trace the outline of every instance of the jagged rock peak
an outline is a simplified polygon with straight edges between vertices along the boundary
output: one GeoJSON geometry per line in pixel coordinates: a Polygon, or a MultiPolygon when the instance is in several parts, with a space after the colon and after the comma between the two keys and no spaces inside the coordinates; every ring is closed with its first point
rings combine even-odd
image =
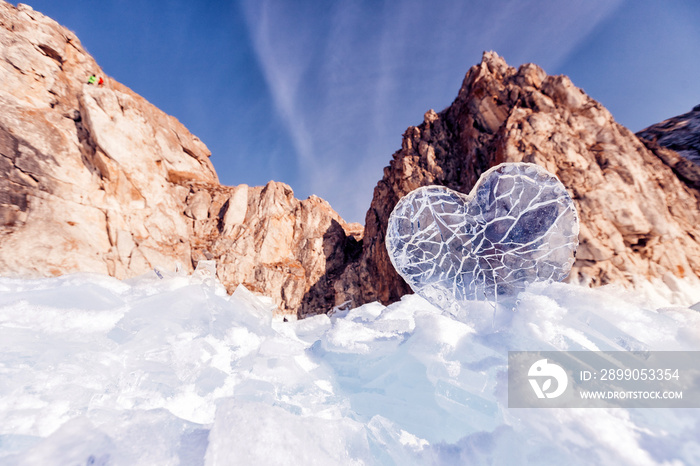
{"type": "Polygon", "coordinates": [[[341,304],[357,305],[378,299],[390,303],[410,291],[391,266],[384,245],[387,218],[400,198],[415,188],[436,183],[467,193],[485,170],[504,161],[526,161],[544,166],[565,184],[577,206],[581,221],[580,247],[570,280],[584,284],[633,283],[639,278],[662,278],[673,289],[678,277],[696,277],[700,272],[700,194],[685,164],[688,160],[662,145],[661,136],[642,141],[613,120],[608,111],[562,76],[550,76],[531,63],[515,69],[493,52],[485,53],[481,62],[470,69],[452,106],[438,113],[429,109],[420,125],[409,127],[377,187],[363,227],[345,223],[322,198],[296,199],[289,185],[272,182],[263,187],[220,186],[205,145],[173,117],[166,115],[126,87],[105,75],[74,34],[27,6],[16,7],[0,0],[0,161],[0,275],[45,276],[77,271],[103,272],[121,278],[137,275],[157,267],[174,269],[179,262],[189,272],[200,259],[216,259],[218,276],[231,292],[239,283],[273,298],[281,310],[302,316],[326,311],[341,304]],[[104,87],[85,83],[92,73],[105,77],[104,87]]]}
{"type": "Polygon", "coordinates": [[[651,126],[637,133],[647,146],[656,151],[668,165],[672,167],[679,177],[695,188],[700,190],[700,105],[698,105],[689,112],[666,120],[660,123],[651,126]]]}
{"type": "Polygon", "coordinates": [[[395,301],[410,290],[395,272],[384,248],[386,225],[391,211],[402,196],[421,186],[439,184],[468,194],[482,172],[499,163],[524,161],[539,164],[556,175],[564,183],[575,202],[581,219],[580,247],[569,281],[595,286],[614,282],[632,285],[640,278],[663,278],[673,289],[677,277],[696,277],[700,272],[700,217],[697,191],[681,181],[660,154],[647,148],[634,134],[616,122],[607,110],[577,87],[565,76],[550,76],[533,63],[513,68],[494,52],[485,52],[480,63],[469,70],[456,99],[448,108],[438,113],[429,110],[419,126],[409,127],[404,134],[401,149],[396,152],[375,189],[371,206],[367,214],[363,249],[359,263],[346,269],[343,279],[348,298],[358,304],[378,299],[386,303],[395,301]]]}
{"type": "Polygon", "coordinates": [[[637,133],[638,136],[644,139],[655,141],[662,146],[674,150],[684,157],[696,164],[700,164],[700,105],[697,105],[689,112],[663,121],[653,125],[637,133]]]}
{"type": "Polygon", "coordinates": [[[264,187],[220,186],[206,146],[180,123],[104,73],[73,33],[24,4],[17,7],[0,0],[0,261],[0,274],[7,276],[47,276],[79,271],[106,273],[121,278],[142,274],[155,268],[175,269],[179,263],[188,272],[202,259],[218,260],[218,276],[230,291],[242,283],[253,290],[272,297],[283,312],[294,313],[314,309],[329,310],[335,303],[332,282],[358,250],[362,227],[345,223],[325,201],[313,196],[305,201],[296,200],[290,187],[273,181],[264,187]],[[86,83],[91,73],[104,78],[104,85],[86,83]]]}

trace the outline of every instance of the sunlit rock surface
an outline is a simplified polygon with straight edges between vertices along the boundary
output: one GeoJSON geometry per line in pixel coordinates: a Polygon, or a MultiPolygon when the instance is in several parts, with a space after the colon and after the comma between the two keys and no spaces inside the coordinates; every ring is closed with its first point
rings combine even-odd
{"type": "Polygon", "coordinates": [[[561,180],[575,203],[581,224],[576,260],[568,277],[569,282],[592,286],[617,283],[632,287],[648,278],[659,278],[672,290],[677,288],[677,281],[686,277],[697,281],[700,274],[700,215],[698,186],[679,174],[675,159],[684,158],[669,149],[651,150],[634,134],[616,122],[609,111],[574,85],[566,76],[550,76],[535,64],[525,64],[517,68],[510,66],[494,52],[485,52],[481,62],[469,70],[453,103],[441,112],[427,111],[422,121],[406,130],[401,145],[377,185],[366,219],[362,256],[356,265],[347,269],[343,278],[348,297],[358,303],[380,300],[385,303],[396,301],[411,289],[395,271],[384,246],[389,216],[400,199],[413,190],[427,185],[441,185],[463,193],[470,191],[482,173],[503,162],[526,162],[539,164],[561,180]]]}
{"type": "Polygon", "coordinates": [[[468,196],[441,186],[428,186],[413,191],[400,200],[389,219],[386,243],[389,256],[396,269],[413,290],[440,308],[456,312],[465,301],[480,299],[496,300],[500,295],[513,296],[530,284],[541,281],[560,281],[568,274],[574,261],[579,229],[576,211],[572,201],[562,184],[544,169],[534,164],[510,163],[497,166],[485,173],[468,196]]]}
{"type": "Polygon", "coordinates": [[[209,150],[176,119],[161,112],[125,86],[105,75],[74,34],[25,4],[16,6],[0,1],[0,276],[50,276],[79,271],[106,273],[119,278],[134,276],[158,266],[191,271],[200,260],[217,260],[219,278],[231,293],[240,284],[272,298],[282,312],[303,316],[330,311],[334,306],[350,306],[378,300],[388,304],[411,290],[394,270],[384,247],[388,217],[400,198],[420,186],[439,184],[466,194],[482,173],[498,163],[525,161],[539,164],[557,176],[573,198],[581,219],[580,246],[569,280],[581,284],[636,283],[639,277],[660,278],[673,290],[678,280],[700,274],[700,212],[696,188],[682,156],[657,144],[651,151],[564,76],[550,76],[532,63],[513,69],[494,53],[486,53],[481,63],[470,69],[454,103],[442,112],[427,111],[421,125],[409,128],[377,188],[366,218],[366,234],[361,225],[345,223],[320,197],[296,200],[290,187],[273,181],[264,187],[220,186],[209,159],[209,150]],[[105,77],[104,87],[85,84],[92,73],[105,77]]]}
{"type": "Polygon", "coordinates": [[[324,200],[314,196],[303,201],[295,198],[289,185],[273,182],[257,187],[220,185],[209,158],[210,150],[175,118],[166,114],[126,87],[105,74],[71,31],[26,5],[13,6],[0,0],[0,275],[30,277],[59,275],[76,271],[97,272],[121,278],[132,277],[158,267],[192,271],[200,260],[217,260],[219,278],[231,293],[240,284],[274,299],[280,311],[288,314],[325,312],[335,305],[334,279],[355,255],[363,227],[347,224],[324,200]],[[104,86],[86,84],[91,73],[105,78],[104,86]]]}

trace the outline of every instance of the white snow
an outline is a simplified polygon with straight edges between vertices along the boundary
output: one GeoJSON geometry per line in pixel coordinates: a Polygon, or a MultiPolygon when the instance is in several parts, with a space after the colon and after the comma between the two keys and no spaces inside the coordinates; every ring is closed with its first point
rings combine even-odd
{"type": "Polygon", "coordinates": [[[413,294],[388,307],[373,303],[354,309],[287,322],[273,315],[271,304],[240,287],[231,297],[208,275],[185,276],[160,272],[125,281],[85,274],[38,280],[0,279],[0,465],[59,465],[400,464],[700,464],[700,409],[507,409],[507,350],[700,350],[700,312],[690,309],[700,289],[678,281],[672,295],[651,284],[648,293],[634,293],[611,287],[594,290],[566,284],[533,285],[519,295],[515,310],[500,309],[495,317],[489,303],[478,303],[455,319],[413,294]]]}

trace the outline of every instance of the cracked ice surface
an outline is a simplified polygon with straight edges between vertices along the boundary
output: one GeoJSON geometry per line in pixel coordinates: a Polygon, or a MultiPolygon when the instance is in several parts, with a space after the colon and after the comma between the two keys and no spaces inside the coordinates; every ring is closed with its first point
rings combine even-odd
{"type": "Polygon", "coordinates": [[[579,230],[578,218],[574,203],[559,180],[539,165],[526,163],[504,163],[489,170],[483,174],[468,196],[441,186],[429,186],[416,189],[401,199],[391,214],[387,228],[386,245],[392,264],[414,291],[439,307],[454,312],[458,311],[460,302],[478,299],[494,300],[501,296],[515,295],[530,283],[549,280],[559,281],[565,278],[573,265],[579,230]]]}

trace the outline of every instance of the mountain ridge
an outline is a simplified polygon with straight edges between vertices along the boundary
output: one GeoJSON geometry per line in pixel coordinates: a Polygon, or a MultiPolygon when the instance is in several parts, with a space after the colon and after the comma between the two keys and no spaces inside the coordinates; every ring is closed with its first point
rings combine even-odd
{"type": "Polygon", "coordinates": [[[700,273],[700,216],[697,168],[683,156],[663,145],[673,128],[666,126],[664,136],[649,129],[639,138],[615,121],[607,110],[562,76],[549,76],[534,63],[512,68],[494,52],[485,52],[480,63],[470,68],[454,102],[441,112],[427,111],[420,125],[409,127],[377,186],[363,226],[346,222],[321,198],[296,199],[290,186],[273,181],[260,187],[220,185],[207,146],[181,124],[120,83],[106,76],[73,33],[25,5],[14,6],[0,0],[0,153],[0,275],[47,276],[79,271],[102,272],[122,279],[160,268],[192,270],[200,260],[216,260],[218,277],[231,293],[240,284],[272,298],[281,312],[307,316],[342,306],[356,306],[376,300],[389,304],[411,291],[390,265],[383,242],[388,215],[401,197],[417,187],[436,183],[467,193],[483,171],[501,162],[525,161],[540,164],[559,177],[577,204],[582,224],[579,253],[569,281],[591,286],[615,283],[635,287],[641,279],[658,279],[677,292],[679,279],[696,279],[700,273]],[[86,83],[92,73],[106,78],[104,86],[86,83]]]}
{"type": "Polygon", "coordinates": [[[581,221],[577,259],[567,281],[593,286],[615,283],[630,286],[647,279],[661,279],[670,289],[678,290],[677,278],[698,278],[700,271],[699,193],[697,189],[678,178],[667,161],[672,151],[649,148],[626,128],[618,124],[605,108],[571,83],[567,76],[549,76],[538,65],[526,64],[514,69],[494,52],[485,52],[481,62],[468,71],[455,101],[441,112],[427,111],[420,125],[408,128],[403,136],[402,147],[393,156],[376,188],[366,219],[363,251],[359,262],[345,270],[344,287],[349,289],[348,298],[360,303],[378,300],[385,304],[395,301],[411,290],[394,270],[384,247],[384,236],[389,215],[400,198],[420,186],[439,184],[467,194],[485,170],[502,162],[531,162],[545,167],[563,182],[576,204],[581,221]]]}
{"type": "Polygon", "coordinates": [[[346,224],[327,203],[314,196],[302,201],[295,199],[290,186],[272,181],[263,187],[222,186],[210,161],[208,148],[174,117],[167,115],[122,84],[104,74],[73,33],[26,5],[13,6],[4,1],[0,2],[0,160],[0,274],[20,276],[48,276],[80,271],[98,272],[125,279],[158,268],[192,270],[200,260],[218,260],[218,276],[231,293],[240,284],[271,297],[283,312],[294,313],[300,308],[323,308],[334,304],[332,289],[318,284],[319,278],[344,266],[346,245],[349,251],[361,236],[361,228],[346,224]],[[104,78],[104,85],[87,84],[91,74],[104,78]]]}

